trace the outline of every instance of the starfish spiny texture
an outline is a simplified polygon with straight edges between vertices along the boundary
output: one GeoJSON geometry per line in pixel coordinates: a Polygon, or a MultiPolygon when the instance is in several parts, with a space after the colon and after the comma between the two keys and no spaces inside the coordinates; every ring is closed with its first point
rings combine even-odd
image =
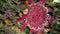
{"type": "Polygon", "coordinates": [[[44,6],[45,2],[45,0],[42,0],[36,3],[34,3],[34,2],[29,5],[28,6],[28,14],[24,15],[18,20],[16,21],[19,22],[23,20],[25,20],[25,23],[22,24],[20,28],[22,30],[20,31],[25,30],[23,29],[27,26],[30,28],[31,32],[31,34],[37,34],[37,30],[38,32],[39,30],[40,34],[43,34],[44,30],[44,27],[47,27],[49,30],[49,25],[48,27],[49,23],[52,24],[53,22],[52,18],[48,13],[49,8],[48,10],[48,8],[44,6]]]}

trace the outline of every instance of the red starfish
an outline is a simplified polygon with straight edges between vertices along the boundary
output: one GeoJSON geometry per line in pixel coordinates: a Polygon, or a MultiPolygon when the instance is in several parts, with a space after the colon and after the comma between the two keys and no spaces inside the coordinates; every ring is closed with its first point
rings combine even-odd
{"type": "Polygon", "coordinates": [[[32,5],[28,5],[28,7],[29,11],[27,15],[24,15],[18,20],[15,22],[20,22],[24,20],[26,20],[24,24],[23,25],[22,24],[20,28],[22,32],[22,29],[23,31],[25,27],[28,26],[31,30],[31,34],[37,34],[38,30],[40,33],[41,34],[43,34],[44,30],[44,26],[48,28],[49,29],[50,29],[48,25],[48,22],[51,24],[53,23],[52,18],[48,13],[49,8],[48,10],[48,8],[44,6],[45,2],[45,0],[41,0],[40,2],[34,3],[34,2],[30,4],[32,5]],[[47,21],[47,20],[48,20],[49,21],[47,21]]]}

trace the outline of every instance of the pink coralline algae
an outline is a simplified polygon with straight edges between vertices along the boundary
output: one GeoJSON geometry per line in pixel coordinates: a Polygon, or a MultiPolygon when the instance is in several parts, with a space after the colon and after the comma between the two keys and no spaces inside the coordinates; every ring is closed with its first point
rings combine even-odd
{"type": "Polygon", "coordinates": [[[49,10],[48,8],[44,6],[45,0],[41,0],[40,2],[34,3],[34,2],[29,5],[28,6],[28,14],[24,15],[18,20],[15,22],[20,22],[24,20],[25,20],[25,23],[22,24],[20,28],[21,30],[21,31],[25,29],[26,25],[27,26],[30,28],[31,34],[38,34],[39,31],[41,33],[39,34],[44,34],[44,27],[47,27],[45,28],[50,29],[49,24],[49,23],[52,24],[53,22],[52,17],[48,14],[49,10]]]}

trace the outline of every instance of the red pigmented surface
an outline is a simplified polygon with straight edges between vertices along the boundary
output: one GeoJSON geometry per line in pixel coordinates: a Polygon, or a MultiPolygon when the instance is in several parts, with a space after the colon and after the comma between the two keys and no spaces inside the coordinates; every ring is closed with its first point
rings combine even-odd
{"type": "MultiPolygon", "coordinates": [[[[49,9],[47,7],[44,6],[44,3],[42,3],[40,4],[40,2],[37,2],[37,3],[32,3],[32,4],[28,5],[28,14],[21,17],[21,19],[17,20],[17,22],[23,21],[22,20],[26,20],[25,23],[20,28],[22,31],[27,25],[30,29],[33,30],[34,32],[39,31],[40,32],[40,34],[43,34],[42,32],[43,32],[44,26],[46,26],[48,29],[50,29],[48,25],[49,25],[48,22],[51,24],[52,24],[53,21],[52,21],[52,17],[50,15],[48,15],[48,11],[49,9]],[[23,19],[21,20],[21,19],[23,19]],[[25,17],[25,18],[24,18],[25,17]]],[[[32,31],[31,31],[32,32],[32,31]]]]}
{"type": "MultiPolygon", "coordinates": [[[[46,19],[44,18],[47,18],[47,11],[46,7],[45,7],[42,5],[38,3],[34,3],[30,5],[29,8],[29,12],[27,16],[25,24],[26,22],[28,27],[29,26],[30,29],[38,30],[44,27],[43,23],[44,25],[46,22],[46,19]]],[[[46,24],[46,25],[47,25],[48,24],[46,24]]]]}

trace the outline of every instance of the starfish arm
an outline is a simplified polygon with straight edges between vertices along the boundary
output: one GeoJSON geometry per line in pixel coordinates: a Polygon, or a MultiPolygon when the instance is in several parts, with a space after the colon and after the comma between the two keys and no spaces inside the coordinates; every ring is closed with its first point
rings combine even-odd
{"type": "Polygon", "coordinates": [[[16,20],[17,23],[23,21],[25,19],[23,18],[18,18],[20,19],[16,20]]]}
{"type": "MultiPolygon", "coordinates": [[[[38,2],[44,5],[46,1],[47,0],[37,0],[35,1],[40,1],[38,2]]],[[[34,3],[35,0],[30,0],[27,2],[31,3],[34,3]]]]}
{"type": "Polygon", "coordinates": [[[48,8],[48,12],[49,12],[53,13],[54,11],[54,9],[47,7],[48,8]]]}
{"type": "Polygon", "coordinates": [[[26,23],[23,23],[20,28],[20,31],[24,30],[27,25],[26,23]]]}
{"type": "Polygon", "coordinates": [[[51,29],[51,26],[48,25],[44,27],[47,29],[51,29]]]}
{"type": "Polygon", "coordinates": [[[40,34],[44,34],[44,30],[42,28],[40,31],[40,34]]]}
{"type": "Polygon", "coordinates": [[[32,1],[34,0],[29,0],[30,3],[34,2],[32,1]]]}
{"type": "Polygon", "coordinates": [[[43,6],[46,2],[46,0],[41,0],[39,1],[43,6]]]}
{"type": "Polygon", "coordinates": [[[23,21],[26,17],[28,15],[23,15],[22,17],[15,21],[18,22],[16,23],[23,21]]]}
{"type": "Polygon", "coordinates": [[[38,34],[38,31],[36,31],[32,29],[30,30],[31,32],[31,34],[38,34]]]}
{"type": "Polygon", "coordinates": [[[48,19],[47,19],[50,24],[54,23],[53,22],[53,20],[51,16],[49,15],[48,14],[48,19]]]}

